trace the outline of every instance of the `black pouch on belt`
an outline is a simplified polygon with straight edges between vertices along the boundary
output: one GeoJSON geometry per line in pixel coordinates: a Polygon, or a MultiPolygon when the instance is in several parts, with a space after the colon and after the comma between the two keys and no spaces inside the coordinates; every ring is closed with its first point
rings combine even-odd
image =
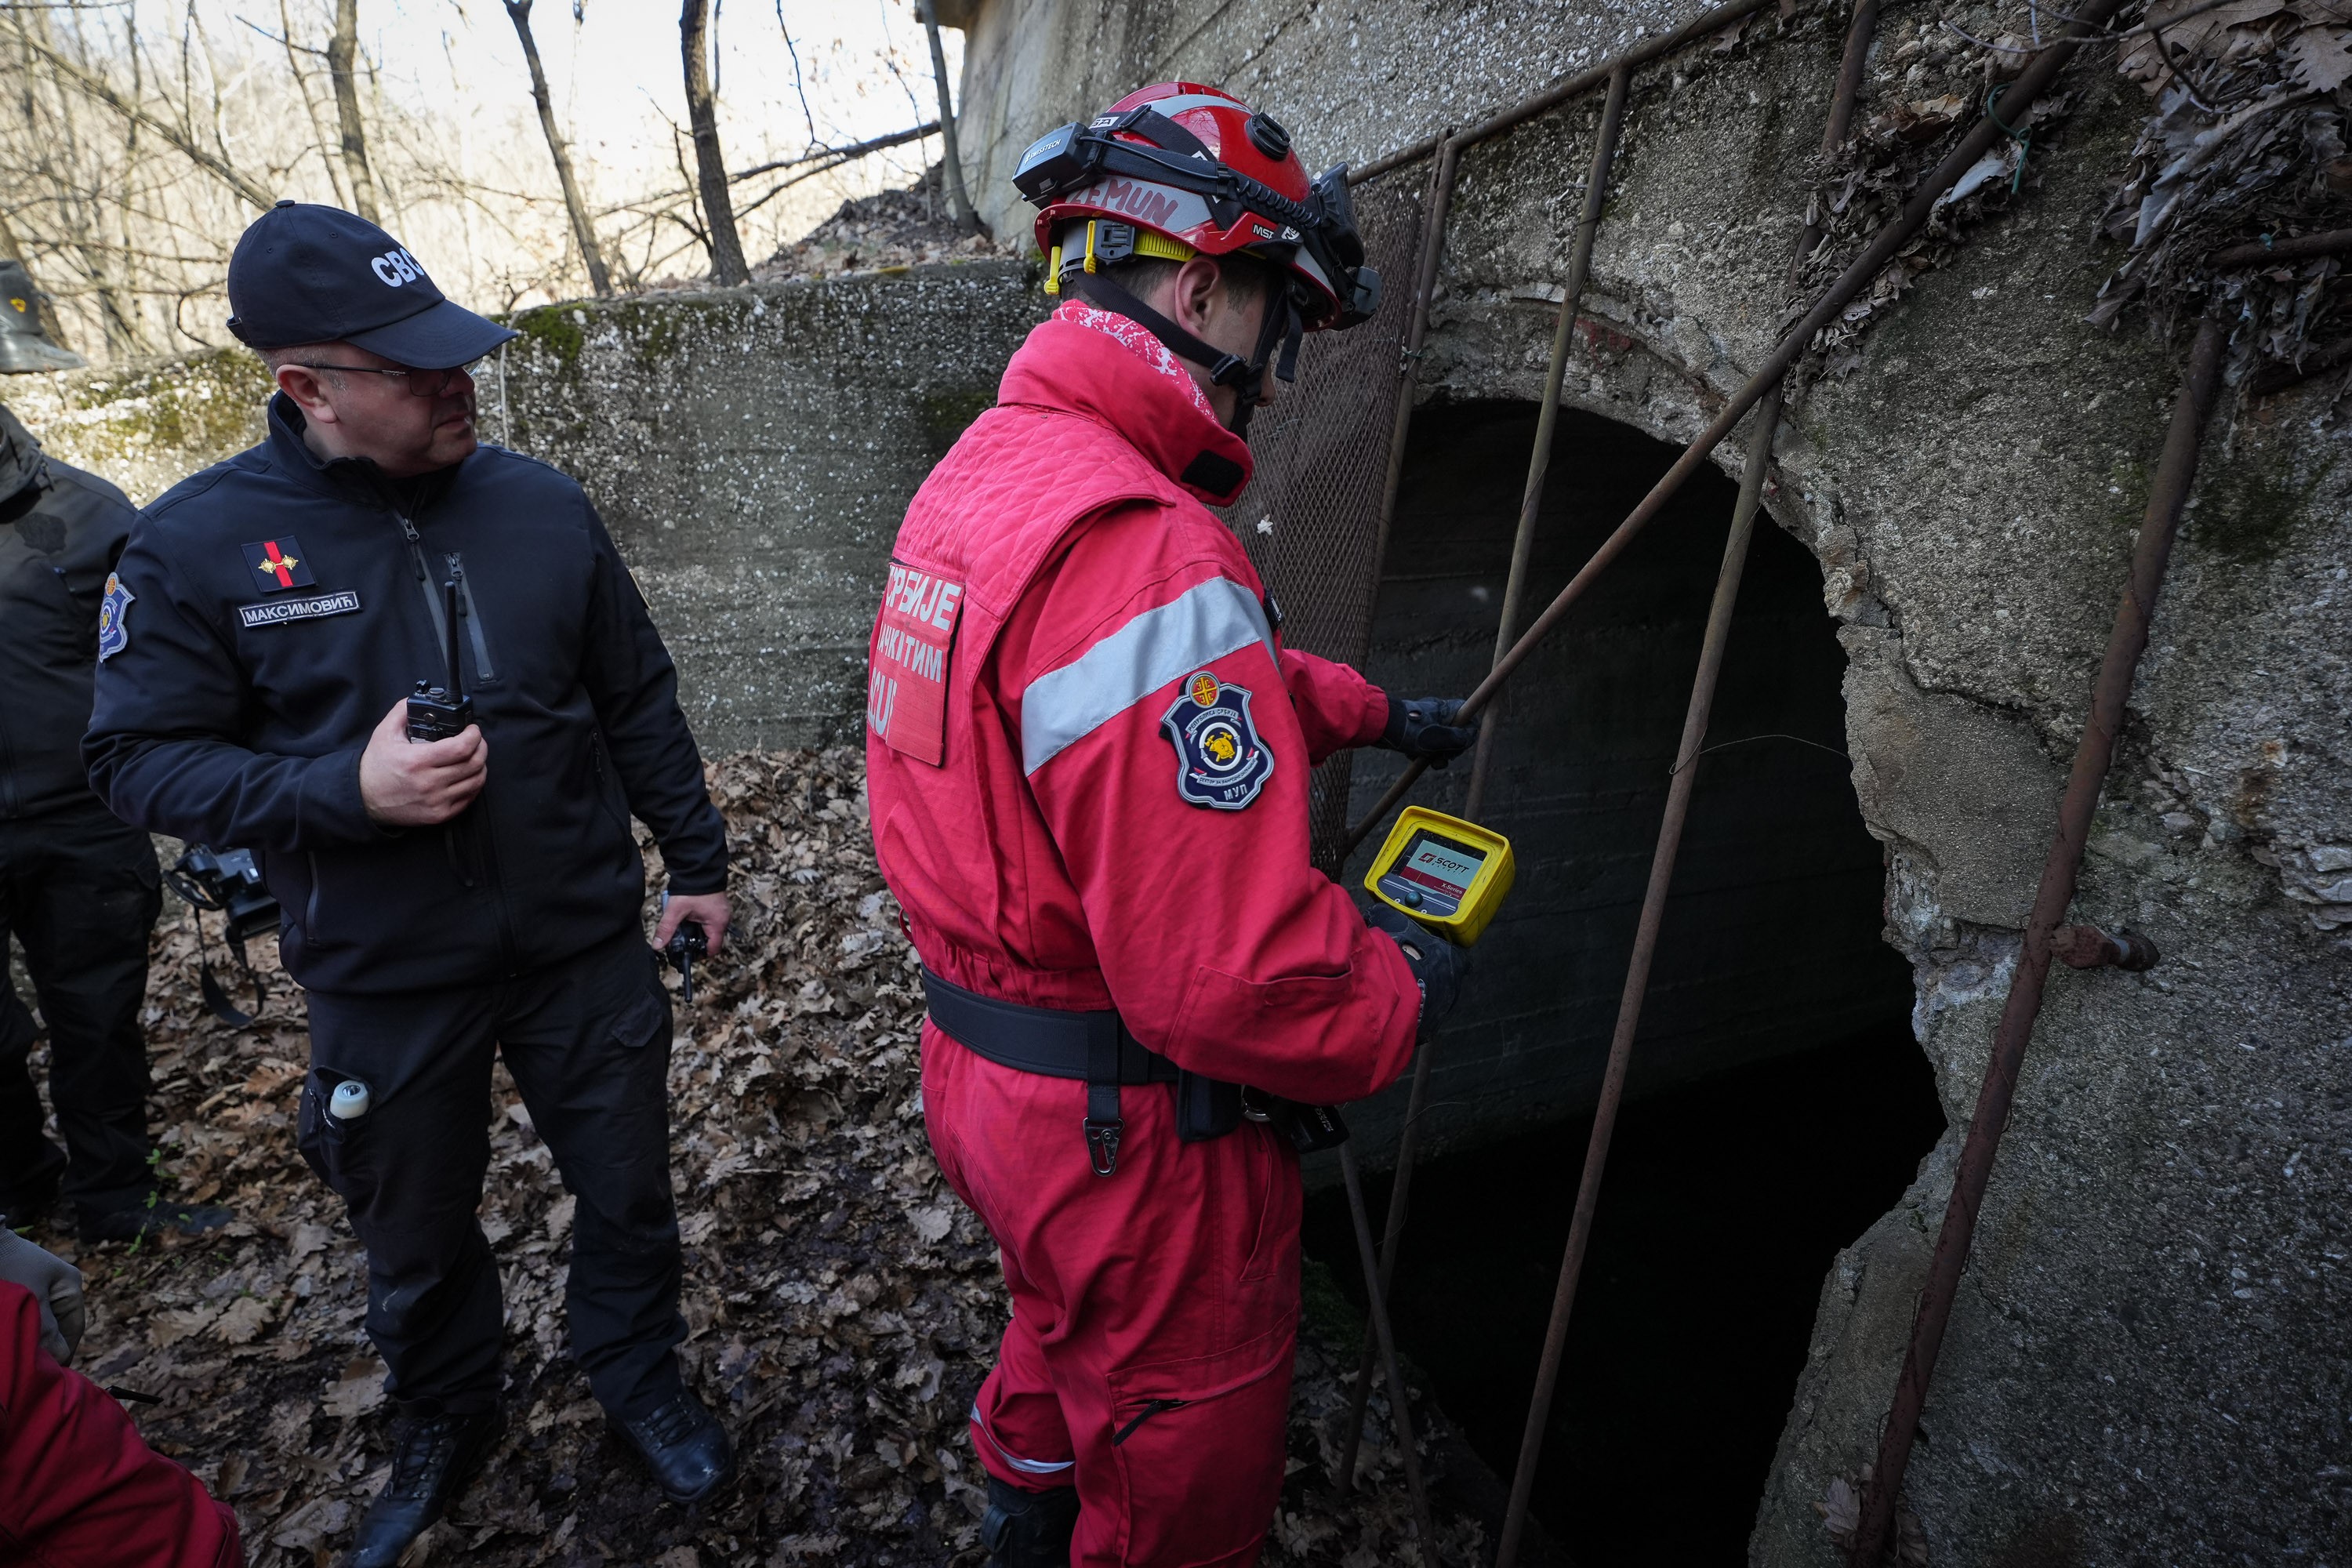
{"type": "Polygon", "coordinates": [[[1337,1108],[1310,1105],[1246,1089],[1244,1112],[1251,1119],[1264,1122],[1290,1139],[1297,1152],[1303,1154],[1341,1146],[1351,1135],[1337,1108]]]}
{"type": "Polygon", "coordinates": [[[1176,1128],[1181,1142],[1206,1142],[1226,1135],[1238,1128],[1244,1118],[1244,1090],[1242,1086],[1180,1069],[1174,1089],[1176,1100],[1176,1128]]]}

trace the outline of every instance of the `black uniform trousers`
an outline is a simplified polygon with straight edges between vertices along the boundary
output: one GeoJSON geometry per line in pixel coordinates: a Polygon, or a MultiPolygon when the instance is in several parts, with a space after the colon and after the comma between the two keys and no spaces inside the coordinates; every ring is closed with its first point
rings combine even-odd
{"type": "Polygon", "coordinates": [[[672,1019],[656,958],[634,929],[572,959],[499,983],[381,995],[309,994],[312,1060],[300,1107],[298,1142],[308,1163],[344,1200],[369,1263],[368,1331],[389,1368],[385,1392],[404,1414],[478,1413],[497,1404],[504,1324],[499,1274],[476,1215],[488,1163],[489,1080],[494,1050],[501,1055],[575,1205],[566,1306],[571,1345],[600,1404],[627,1417],[647,1414],[681,1386],[673,1348],[686,1337],[677,1307],[682,1258],[669,1171],[667,1080],[672,1019]],[[370,1109],[348,1121],[328,1111],[335,1086],[353,1078],[368,1086],[370,1109]]]}
{"type": "Polygon", "coordinates": [[[118,821],[94,798],[36,816],[0,820],[0,953],[11,931],[18,939],[50,1038],[49,1093],[67,1147],[62,1154],[43,1134],[44,1115],[27,1059],[37,1031],[0,960],[0,1205],[41,1197],[63,1172],[64,1194],[92,1214],[143,1204],[154,1184],[145,1122],[149,1074],[142,1026],[151,931],[161,908],[159,868],[150,837],[118,821]]]}

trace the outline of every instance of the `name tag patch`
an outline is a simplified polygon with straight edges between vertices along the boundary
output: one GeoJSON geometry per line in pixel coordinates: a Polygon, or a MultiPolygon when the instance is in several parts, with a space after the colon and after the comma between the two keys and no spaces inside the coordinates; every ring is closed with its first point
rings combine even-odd
{"type": "Polygon", "coordinates": [[[965,586],[893,561],[877,629],[869,673],[868,724],[875,735],[895,750],[936,767],[943,762],[947,675],[965,586]]]}
{"type": "Polygon", "coordinates": [[[252,628],[358,612],[362,606],[356,590],[343,590],[303,598],[274,600],[245,605],[237,608],[243,626],[252,628]]]}
{"type": "Polygon", "coordinates": [[[1202,669],[1186,679],[1183,692],[1164,716],[1161,728],[1177,752],[1177,794],[1188,804],[1213,809],[1241,811],[1255,800],[1274,771],[1275,756],[1255,730],[1249,709],[1251,694],[1246,689],[1221,682],[1213,673],[1202,669]]]}

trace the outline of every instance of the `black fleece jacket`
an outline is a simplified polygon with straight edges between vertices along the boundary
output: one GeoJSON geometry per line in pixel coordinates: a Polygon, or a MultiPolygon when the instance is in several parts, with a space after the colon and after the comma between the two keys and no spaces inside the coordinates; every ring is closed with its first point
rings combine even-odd
{"type": "Polygon", "coordinates": [[[108,575],[121,553],[135,514],[125,495],[110,483],[46,456],[33,437],[5,408],[0,408],[0,820],[34,817],[79,805],[95,809],[78,746],[90,712],[100,606],[108,575]]]}
{"type": "Polygon", "coordinates": [[[303,441],[299,410],[273,396],[267,441],[180,484],[141,514],[121,561],[122,647],[101,658],[85,755],[91,784],[126,822],[195,841],[255,849],[283,910],[281,953],[293,978],[315,991],[367,994],[492,981],[567,959],[636,924],[645,876],[628,816],[644,819],[662,847],[673,891],[698,894],[725,886],[724,826],[705,789],[698,751],[677,700],[674,666],[599,518],[576,483],[541,462],[487,446],[453,468],[396,483],[363,459],[321,460],[303,441]],[[463,586],[463,669],[489,751],[487,787],[461,816],[441,826],[386,831],[365,814],[358,782],[361,752],[388,707],[446,668],[441,584],[463,586]]]}

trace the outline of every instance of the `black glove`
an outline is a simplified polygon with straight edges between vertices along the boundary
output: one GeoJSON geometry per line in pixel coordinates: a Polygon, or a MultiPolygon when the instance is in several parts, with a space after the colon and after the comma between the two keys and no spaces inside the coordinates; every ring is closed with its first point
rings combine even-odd
{"type": "Polygon", "coordinates": [[[1427,759],[1433,767],[1443,768],[1476,742],[1477,724],[1454,722],[1464,704],[1461,700],[1428,698],[1407,700],[1387,691],[1389,714],[1381,737],[1375,744],[1413,759],[1427,759]]]}
{"type": "Polygon", "coordinates": [[[1367,918],[1367,923],[1396,941],[1423,992],[1418,1037],[1425,1041],[1434,1034],[1437,1025],[1454,1008],[1470,963],[1470,952],[1433,934],[1400,911],[1384,903],[1376,903],[1367,918]]]}

